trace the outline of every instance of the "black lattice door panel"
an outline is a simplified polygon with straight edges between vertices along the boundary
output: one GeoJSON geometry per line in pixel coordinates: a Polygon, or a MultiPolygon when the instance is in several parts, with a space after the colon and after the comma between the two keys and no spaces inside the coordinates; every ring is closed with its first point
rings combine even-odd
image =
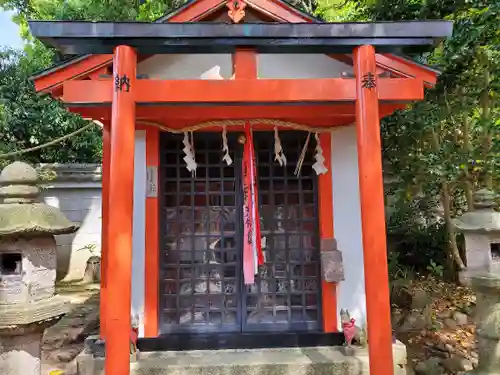
{"type": "MultiPolygon", "coordinates": [[[[162,159],[162,195],[164,200],[163,223],[161,274],[162,278],[160,312],[160,325],[162,333],[173,332],[241,331],[240,285],[241,273],[241,256],[236,191],[239,191],[236,163],[229,167],[221,160],[222,146],[220,134],[198,134],[194,135],[194,146],[198,167],[194,176],[187,170],[184,160],[182,136],[169,134],[163,134],[161,147],[162,159]]],[[[230,148],[233,152],[238,148],[234,137],[229,137],[230,148]]]]}
{"type": "Polygon", "coordinates": [[[234,163],[229,167],[222,160],[222,146],[221,135],[217,133],[195,133],[194,146],[198,166],[195,176],[185,168],[182,135],[162,134],[161,157],[162,235],[160,303],[160,333],[265,331],[274,330],[317,330],[319,326],[319,263],[316,194],[316,184],[312,169],[312,151],[303,163],[301,176],[295,177],[293,172],[306,135],[298,132],[283,132],[281,136],[284,149],[289,160],[286,168],[280,167],[274,160],[274,146],[272,133],[256,133],[254,137],[258,162],[261,223],[266,263],[261,268],[253,286],[243,285],[242,243],[243,239],[241,208],[242,204],[241,165],[242,146],[236,140],[238,134],[229,134],[228,141],[234,163]]]}
{"type": "Polygon", "coordinates": [[[243,316],[243,329],[247,331],[279,331],[283,330],[300,331],[309,331],[318,330],[320,321],[320,286],[319,242],[316,175],[312,169],[314,150],[314,145],[311,143],[299,176],[294,175],[298,159],[307,136],[306,132],[280,132],[280,137],[287,160],[286,168],[281,166],[274,160],[274,141],[272,133],[254,133],[255,148],[258,159],[259,198],[261,223],[261,234],[263,238],[265,264],[261,267],[255,284],[244,288],[245,298],[243,316]]]}

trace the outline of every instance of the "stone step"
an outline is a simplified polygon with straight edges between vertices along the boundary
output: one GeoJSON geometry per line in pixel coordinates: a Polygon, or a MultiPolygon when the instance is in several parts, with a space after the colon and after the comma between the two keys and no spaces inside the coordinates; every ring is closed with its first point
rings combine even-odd
{"type": "MultiPolygon", "coordinates": [[[[156,352],[140,353],[136,362],[131,363],[131,375],[258,375],[360,375],[369,374],[367,349],[338,347],[316,347],[312,348],[293,348],[195,351],[173,352],[156,352]]],[[[91,355],[82,353],[78,358],[78,375],[104,375],[104,360],[100,358],[95,358],[91,355]]],[[[406,375],[406,351],[404,345],[397,342],[394,347],[394,375],[406,375]]]]}

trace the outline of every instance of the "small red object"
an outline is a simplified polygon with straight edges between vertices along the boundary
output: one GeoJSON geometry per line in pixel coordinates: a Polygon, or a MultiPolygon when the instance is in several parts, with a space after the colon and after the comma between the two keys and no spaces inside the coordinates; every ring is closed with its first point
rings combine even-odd
{"type": "Polygon", "coordinates": [[[138,328],[135,328],[135,327],[131,329],[130,339],[132,343],[134,346],[135,347],[137,346],[138,334],[138,328]]]}
{"type": "Polygon", "coordinates": [[[346,342],[347,345],[350,346],[355,335],[356,335],[356,331],[355,320],[354,318],[350,318],[352,319],[348,322],[342,324],[344,334],[346,342]]]}

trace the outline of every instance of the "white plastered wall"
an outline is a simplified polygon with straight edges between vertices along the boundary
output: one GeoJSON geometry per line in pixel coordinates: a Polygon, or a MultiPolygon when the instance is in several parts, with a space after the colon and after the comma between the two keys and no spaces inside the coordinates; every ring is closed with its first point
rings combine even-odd
{"type": "Polygon", "coordinates": [[[101,182],[64,182],[62,183],[52,183],[42,190],[41,197],[46,204],[60,209],[69,220],[80,224],[80,228],[76,233],[56,236],[57,248],[57,262],[58,276],[63,280],[68,282],[82,279],[84,274],[88,259],[93,256],[100,256],[101,250],[101,228],[102,224],[101,215],[101,182]]]}
{"type": "MultiPolygon", "coordinates": [[[[180,55],[172,54],[170,55],[156,55],[140,63],[138,67],[139,74],[147,75],[151,79],[175,80],[184,79],[230,79],[233,73],[232,58],[231,54],[212,54],[180,55]]],[[[260,79],[303,79],[326,78],[340,78],[343,72],[352,73],[352,67],[325,55],[309,54],[257,54],[257,74],[260,79]]]]}
{"type": "Polygon", "coordinates": [[[325,55],[313,54],[257,54],[257,63],[258,77],[266,79],[305,79],[328,78],[340,78],[343,72],[352,73],[353,68],[339,61],[325,55]]]}
{"type": "Polygon", "coordinates": [[[172,54],[168,55],[156,55],[138,64],[138,73],[147,75],[151,79],[175,80],[209,78],[214,78],[214,75],[218,74],[225,79],[229,79],[232,75],[232,56],[229,54],[201,54],[191,55],[187,54],[183,55],[172,54]]]}
{"type": "Polygon", "coordinates": [[[144,332],[144,323],[145,270],[145,213],[146,191],[146,136],[145,131],[135,131],[134,173],[134,191],[133,214],[133,234],[132,243],[133,247],[132,266],[132,296],[132,317],[136,316],[139,321],[139,336],[143,338],[144,332]]]}
{"type": "Polygon", "coordinates": [[[358,158],[356,132],[355,125],[335,128],[332,133],[332,176],[334,227],[334,235],[337,240],[338,246],[342,252],[345,277],[345,281],[340,282],[337,288],[337,301],[338,317],[341,309],[348,309],[352,317],[356,318],[356,324],[362,326],[366,319],[366,299],[364,275],[362,234],[358,168],[358,158]]]}

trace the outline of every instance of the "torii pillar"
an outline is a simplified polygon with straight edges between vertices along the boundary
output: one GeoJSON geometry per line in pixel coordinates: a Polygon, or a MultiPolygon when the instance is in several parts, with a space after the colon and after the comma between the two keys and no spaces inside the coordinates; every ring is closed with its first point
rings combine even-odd
{"type": "Polygon", "coordinates": [[[106,328],[105,332],[106,344],[105,373],[109,375],[130,375],[131,293],[132,249],[133,197],[134,173],[135,100],[134,91],[136,79],[137,57],[136,51],[128,46],[117,46],[114,51],[113,70],[113,92],[111,130],[111,145],[109,187],[109,203],[108,250],[106,288],[106,328]]]}
{"type": "Polygon", "coordinates": [[[390,306],[386,240],[385,213],[382,166],[381,142],[375,52],[374,46],[364,45],[355,49],[353,55],[356,80],[356,120],[359,178],[363,244],[365,284],[367,312],[368,345],[371,375],[394,375],[392,344],[392,332],[390,306]]]}

